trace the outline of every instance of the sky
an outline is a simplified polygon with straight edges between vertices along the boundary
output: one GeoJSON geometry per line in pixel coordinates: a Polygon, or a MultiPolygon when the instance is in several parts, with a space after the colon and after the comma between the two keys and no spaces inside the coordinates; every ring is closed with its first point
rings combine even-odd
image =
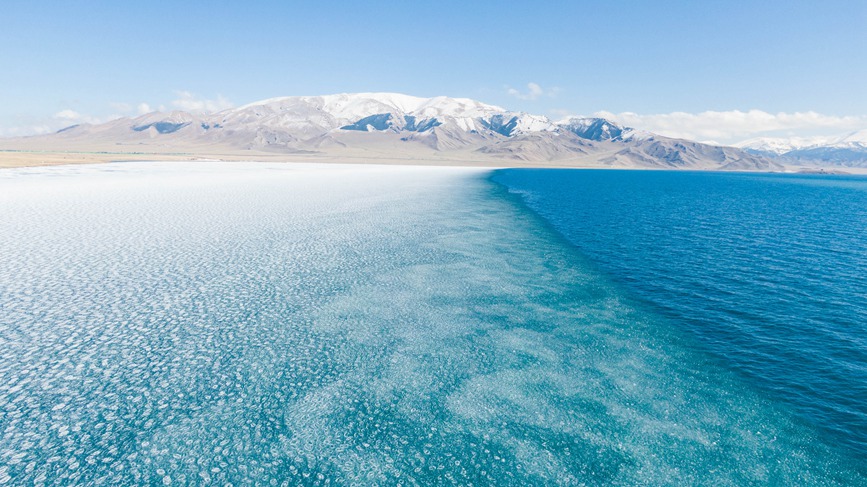
{"type": "Polygon", "coordinates": [[[76,123],[96,123],[155,110],[214,111],[272,97],[357,92],[397,92],[426,97],[442,95],[473,98],[510,109],[561,118],[568,115],[603,116],[634,127],[673,136],[728,143],[756,136],[803,136],[841,134],[867,127],[867,0],[785,1],[770,0],[493,2],[486,1],[384,2],[200,1],[4,0],[0,14],[0,137],[49,132],[76,123]]]}

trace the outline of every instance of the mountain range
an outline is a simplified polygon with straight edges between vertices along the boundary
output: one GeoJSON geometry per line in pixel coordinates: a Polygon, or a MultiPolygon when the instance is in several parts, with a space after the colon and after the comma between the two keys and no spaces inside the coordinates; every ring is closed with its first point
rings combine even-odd
{"type": "Polygon", "coordinates": [[[755,155],[777,158],[784,162],[792,164],[806,163],[850,167],[867,167],[867,129],[839,136],[825,137],[765,138],[755,138],[744,141],[735,145],[755,155]]]}
{"type": "Polygon", "coordinates": [[[156,154],[177,153],[208,155],[232,154],[253,159],[260,155],[278,155],[301,159],[327,157],[332,159],[460,161],[507,165],[573,165],[578,166],[745,170],[781,170],[785,161],[794,160],[792,151],[779,152],[772,145],[750,144],[740,147],[726,147],[667,137],[623,126],[601,118],[571,118],[555,121],[543,116],[511,111],[470,99],[444,97],[424,98],[392,93],[358,93],[320,96],[300,96],[273,98],[210,114],[200,114],[181,111],[151,113],[134,118],[121,118],[103,124],[70,126],[53,134],[2,140],[0,147],[9,150],[50,150],[156,154]]]}

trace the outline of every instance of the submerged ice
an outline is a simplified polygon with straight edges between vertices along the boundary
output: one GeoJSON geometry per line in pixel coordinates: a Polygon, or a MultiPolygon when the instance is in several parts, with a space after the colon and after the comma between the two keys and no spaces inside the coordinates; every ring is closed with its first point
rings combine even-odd
{"type": "Polygon", "coordinates": [[[624,484],[846,484],[865,480],[814,439],[813,432],[757,396],[691,348],[686,338],[634,305],[555,234],[476,170],[462,169],[151,163],[7,172],[0,177],[0,463],[0,483],[37,484],[373,484],[624,484]]]}

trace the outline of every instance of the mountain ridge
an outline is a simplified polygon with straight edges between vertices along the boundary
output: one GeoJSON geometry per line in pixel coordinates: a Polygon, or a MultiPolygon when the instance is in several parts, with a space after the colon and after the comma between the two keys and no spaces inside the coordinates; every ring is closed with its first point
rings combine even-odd
{"type": "Polygon", "coordinates": [[[786,138],[778,137],[760,137],[747,140],[734,145],[754,155],[776,157],[788,163],[797,164],[809,163],[834,166],[851,167],[867,167],[867,128],[837,136],[799,137],[786,138]]]}
{"type": "Polygon", "coordinates": [[[213,113],[153,112],[133,118],[123,118],[96,125],[83,124],[66,128],[53,134],[15,139],[20,145],[64,147],[96,147],[118,150],[171,149],[195,151],[204,148],[288,154],[368,154],[372,156],[441,157],[457,160],[481,158],[506,162],[574,164],[622,167],[697,169],[777,170],[783,167],[772,158],[731,147],[720,147],[687,140],[671,138],[622,126],[602,118],[577,116],[556,122],[545,116],[513,111],[467,98],[434,97],[424,98],[396,93],[345,93],[333,95],[276,97],[213,113]]]}

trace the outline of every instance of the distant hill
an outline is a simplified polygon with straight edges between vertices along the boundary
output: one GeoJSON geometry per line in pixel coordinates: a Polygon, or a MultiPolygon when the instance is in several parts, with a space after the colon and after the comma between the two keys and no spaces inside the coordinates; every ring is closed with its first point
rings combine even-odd
{"type": "Polygon", "coordinates": [[[775,157],[792,164],[807,164],[823,166],[862,167],[867,167],[867,129],[835,137],[789,138],[754,138],[735,145],[755,155],[775,157]]]}

